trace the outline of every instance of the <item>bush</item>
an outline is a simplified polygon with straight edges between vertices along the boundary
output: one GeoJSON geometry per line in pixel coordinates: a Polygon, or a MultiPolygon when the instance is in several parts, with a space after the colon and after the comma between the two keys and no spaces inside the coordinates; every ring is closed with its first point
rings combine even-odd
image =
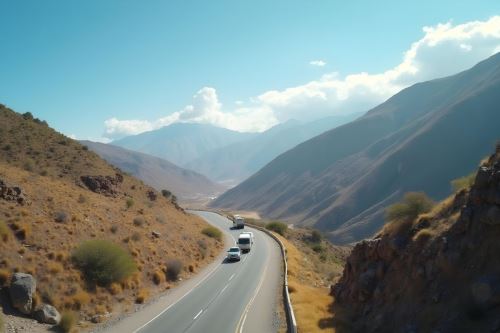
{"type": "Polygon", "coordinates": [[[7,225],[4,221],[0,220],[0,240],[2,240],[4,242],[8,241],[10,233],[10,231],[7,225]]]}
{"type": "Polygon", "coordinates": [[[73,329],[77,322],[78,318],[77,319],[77,314],[71,311],[66,311],[62,313],[61,318],[59,325],[60,329],[64,332],[66,333],[71,332],[72,328],[73,329]]]}
{"type": "Polygon", "coordinates": [[[386,213],[386,217],[388,221],[402,220],[411,221],[418,217],[418,215],[429,212],[433,207],[434,203],[425,193],[421,192],[410,192],[405,194],[403,199],[401,202],[394,204],[387,208],[386,213]]]}
{"type": "Polygon", "coordinates": [[[222,232],[218,229],[215,227],[207,227],[202,230],[202,232],[203,234],[209,237],[214,238],[220,241],[222,238],[222,232]]]}
{"type": "Polygon", "coordinates": [[[315,244],[311,247],[314,252],[319,253],[323,252],[324,249],[322,245],[320,244],[315,244]]]}
{"type": "Polygon", "coordinates": [[[63,223],[67,222],[69,218],[69,214],[63,211],[59,211],[55,213],[55,217],[54,218],[56,222],[63,223]]]}
{"type": "Polygon", "coordinates": [[[134,200],[130,198],[126,200],[126,205],[127,209],[132,207],[134,204],[134,200]]]}
{"type": "Polygon", "coordinates": [[[200,253],[203,259],[205,258],[208,252],[208,246],[205,240],[198,240],[197,243],[199,247],[200,253]]]}
{"type": "Polygon", "coordinates": [[[169,281],[176,281],[178,278],[181,271],[183,267],[183,265],[181,261],[177,259],[172,259],[167,261],[167,264],[166,275],[169,281]]]}
{"type": "Polygon", "coordinates": [[[451,184],[454,191],[457,192],[463,189],[466,189],[472,186],[474,182],[476,174],[474,171],[473,173],[472,173],[468,175],[451,181],[451,184]]]}
{"type": "Polygon", "coordinates": [[[144,219],[141,217],[137,217],[133,219],[133,223],[134,225],[139,227],[143,226],[144,222],[144,219]]]}
{"type": "Polygon", "coordinates": [[[163,195],[165,198],[169,198],[172,194],[171,192],[165,189],[161,190],[162,197],[163,195]]]}
{"type": "Polygon", "coordinates": [[[313,230],[311,233],[310,240],[311,238],[311,242],[316,243],[317,243],[321,242],[322,238],[322,237],[321,233],[317,230],[313,230]]]}
{"type": "Polygon", "coordinates": [[[74,252],[72,258],[75,264],[82,272],[89,283],[94,283],[99,285],[106,286],[114,282],[120,282],[135,272],[137,268],[135,263],[131,256],[123,249],[119,246],[111,242],[103,240],[91,240],[82,243],[74,252]]]}
{"type": "Polygon", "coordinates": [[[285,223],[279,222],[271,222],[266,225],[266,229],[273,231],[283,236],[284,236],[288,228],[288,227],[285,223]]]}
{"type": "Polygon", "coordinates": [[[80,194],[78,199],[78,203],[81,203],[82,204],[86,202],[87,200],[85,196],[81,194],[80,194]]]}

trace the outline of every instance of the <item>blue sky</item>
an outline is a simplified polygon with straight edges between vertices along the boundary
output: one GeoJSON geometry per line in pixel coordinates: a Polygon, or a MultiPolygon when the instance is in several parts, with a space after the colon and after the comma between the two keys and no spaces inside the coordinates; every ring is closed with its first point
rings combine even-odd
{"type": "MultiPolygon", "coordinates": [[[[288,118],[299,118],[316,104],[307,104],[299,110],[295,104],[263,103],[260,97],[270,91],[282,92],[326,77],[342,78],[353,73],[381,73],[399,65],[412,44],[424,36],[423,27],[449,22],[456,25],[476,20],[485,21],[500,12],[500,2],[496,0],[472,1],[421,1],[410,4],[403,1],[260,1],[104,1],[100,0],[74,1],[11,1],[1,0],[0,45],[0,102],[19,112],[29,111],[48,122],[59,131],[82,138],[102,138],[106,129],[105,121],[114,118],[118,120],[143,121],[144,128],[160,119],[180,110],[188,111],[161,123],[166,124],[188,118],[240,130],[263,129],[288,118]],[[200,117],[205,108],[226,114],[240,108],[232,118],[224,119],[225,115],[216,114],[200,117]],[[255,128],[236,125],[240,121],[255,124],[255,128]],[[326,62],[324,66],[310,65],[315,60],[326,62]],[[272,121],[261,120],[271,114],[275,117],[272,121]]],[[[117,135],[133,134],[139,131],[116,131],[117,135]]],[[[360,108],[371,105],[352,100],[360,108]]],[[[318,116],[330,115],[326,110],[318,116]]]]}

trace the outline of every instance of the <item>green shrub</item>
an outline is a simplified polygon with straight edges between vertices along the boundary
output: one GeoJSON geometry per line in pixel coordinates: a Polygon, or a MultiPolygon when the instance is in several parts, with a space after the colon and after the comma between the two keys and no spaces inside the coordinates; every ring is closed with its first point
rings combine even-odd
{"type": "Polygon", "coordinates": [[[61,315],[61,319],[59,325],[60,329],[64,332],[67,333],[72,331],[76,324],[78,319],[76,313],[71,311],[64,311],[61,315]]]}
{"type": "Polygon", "coordinates": [[[452,187],[455,192],[461,191],[460,190],[468,188],[472,186],[474,182],[476,174],[475,172],[474,172],[466,176],[462,177],[461,177],[451,181],[451,182],[452,187]]]}
{"type": "Polygon", "coordinates": [[[167,261],[166,266],[167,264],[166,275],[169,281],[176,281],[178,278],[181,271],[183,267],[183,265],[181,261],[177,259],[171,259],[167,261]]]}
{"type": "Polygon", "coordinates": [[[317,244],[315,244],[311,247],[314,252],[319,253],[323,252],[324,250],[323,246],[319,243],[317,244]]]}
{"type": "Polygon", "coordinates": [[[421,192],[410,192],[405,194],[403,200],[400,202],[392,205],[387,208],[386,213],[386,217],[388,221],[401,220],[412,221],[416,218],[421,214],[429,212],[433,207],[434,203],[425,193],[421,192]]]}
{"type": "Polygon", "coordinates": [[[321,233],[317,230],[312,230],[310,238],[311,242],[316,243],[317,243],[321,242],[322,238],[322,237],[321,233]]]}
{"type": "Polygon", "coordinates": [[[288,227],[285,223],[279,222],[271,222],[266,225],[266,229],[273,231],[283,236],[284,236],[288,228],[288,227]]]}
{"type": "Polygon", "coordinates": [[[126,200],[126,206],[127,208],[131,208],[134,204],[134,200],[130,198],[126,200]]]}
{"type": "Polygon", "coordinates": [[[202,232],[203,234],[209,237],[214,238],[218,240],[221,240],[222,238],[222,232],[218,229],[214,227],[207,227],[202,230],[202,232]]]}
{"type": "Polygon", "coordinates": [[[165,198],[169,198],[172,194],[171,192],[165,189],[163,189],[162,191],[161,189],[161,193],[165,198]]]}
{"type": "Polygon", "coordinates": [[[136,271],[136,265],[131,256],[124,249],[112,242],[103,240],[91,240],[82,243],[74,252],[72,258],[75,264],[82,272],[89,283],[94,283],[99,285],[106,286],[114,282],[120,282],[136,271]]]}

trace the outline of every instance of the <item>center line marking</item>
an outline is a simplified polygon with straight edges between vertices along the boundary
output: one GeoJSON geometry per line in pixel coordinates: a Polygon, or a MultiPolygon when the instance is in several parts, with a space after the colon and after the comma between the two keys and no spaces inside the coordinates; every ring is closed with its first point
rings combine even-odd
{"type": "Polygon", "coordinates": [[[203,311],[203,310],[204,309],[200,310],[198,314],[192,319],[195,320],[200,316],[203,311]]]}
{"type": "Polygon", "coordinates": [[[233,273],[229,279],[228,281],[230,281],[234,278],[235,274],[233,273]]]}

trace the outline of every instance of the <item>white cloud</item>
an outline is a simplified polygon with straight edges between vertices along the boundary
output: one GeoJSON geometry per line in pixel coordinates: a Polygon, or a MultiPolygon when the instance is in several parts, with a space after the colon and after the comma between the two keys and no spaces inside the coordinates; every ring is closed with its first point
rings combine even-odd
{"type": "Polygon", "coordinates": [[[177,122],[211,124],[216,126],[244,132],[258,132],[269,128],[279,123],[270,108],[260,105],[249,107],[239,107],[231,112],[223,112],[215,89],[210,87],[202,87],[193,97],[192,104],[186,106],[181,110],[154,121],[140,120],[120,120],[112,118],[105,121],[105,137],[114,139],[128,135],[132,135],[160,128],[177,122]]]}
{"type": "Polygon", "coordinates": [[[326,64],[326,62],[322,60],[313,60],[309,62],[310,65],[320,67],[324,67],[326,64]]]}
{"type": "MultiPolygon", "coordinates": [[[[106,138],[140,133],[176,122],[191,122],[206,123],[241,131],[262,131],[278,123],[289,119],[308,120],[336,114],[366,111],[375,106],[402,89],[417,82],[455,74],[500,51],[500,15],[485,21],[474,21],[456,25],[448,23],[423,28],[424,36],[413,44],[404,54],[401,63],[383,73],[356,73],[342,77],[337,73],[327,74],[318,79],[302,85],[281,90],[271,90],[251,99],[246,103],[236,103],[236,109],[229,112],[223,112],[214,88],[204,87],[194,95],[192,104],[179,111],[152,122],[139,120],[118,120],[114,118],[106,121],[106,138]]],[[[319,65],[321,60],[311,61],[311,65],[319,65]]]]}

